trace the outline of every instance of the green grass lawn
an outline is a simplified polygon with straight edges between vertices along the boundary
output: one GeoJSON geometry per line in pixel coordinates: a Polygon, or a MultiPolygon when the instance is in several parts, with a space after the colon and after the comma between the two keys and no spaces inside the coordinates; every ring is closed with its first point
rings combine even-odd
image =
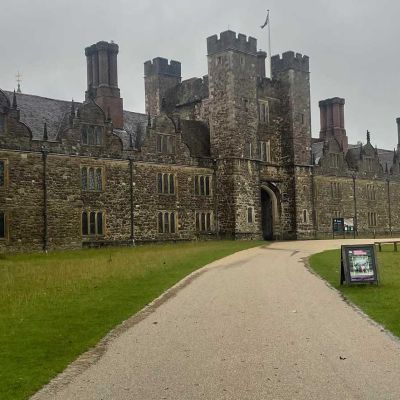
{"type": "Polygon", "coordinates": [[[311,268],[338,290],[348,299],[360,308],[373,319],[378,322],[397,336],[400,336],[400,252],[393,252],[393,246],[382,246],[383,252],[377,252],[380,277],[380,282],[379,286],[373,285],[368,285],[340,286],[340,250],[333,250],[313,255],[310,259],[310,264],[311,268]]]}
{"type": "Polygon", "coordinates": [[[80,354],[96,344],[109,330],[141,309],[168,288],[193,271],[210,262],[241,250],[260,245],[266,242],[215,241],[169,245],[149,245],[133,248],[120,248],[68,251],[45,254],[15,255],[0,258],[0,400],[26,399],[62,370],[80,354]]]}

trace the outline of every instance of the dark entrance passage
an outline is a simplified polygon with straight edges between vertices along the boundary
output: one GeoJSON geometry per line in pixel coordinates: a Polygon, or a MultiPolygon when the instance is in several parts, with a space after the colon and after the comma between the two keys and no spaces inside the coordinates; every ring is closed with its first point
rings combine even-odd
{"type": "Polygon", "coordinates": [[[261,192],[261,207],[262,215],[261,213],[262,221],[262,228],[263,236],[264,240],[273,240],[273,209],[272,200],[270,196],[267,191],[262,189],[261,192]]]}

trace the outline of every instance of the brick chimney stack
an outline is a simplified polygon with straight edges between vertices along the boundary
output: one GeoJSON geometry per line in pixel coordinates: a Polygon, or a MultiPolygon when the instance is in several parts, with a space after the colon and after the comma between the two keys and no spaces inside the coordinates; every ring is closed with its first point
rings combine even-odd
{"type": "Polygon", "coordinates": [[[119,49],[118,44],[101,41],[85,49],[85,53],[87,60],[87,83],[86,100],[93,98],[98,105],[102,108],[106,115],[110,116],[113,122],[113,126],[118,129],[123,129],[124,125],[123,120],[123,103],[118,86],[117,56],[119,49]]]}
{"type": "Polygon", "coordinates": [[[321,127],[320,134],[320,138],[325,140],[329,140],[331,138],[335,138],[340,145],[344,153],[346,153],[348,149],[348,139],[346,133],[344,121],[344,109],[345,99],[336,97],[329,99],[323,100],[319,102],[321,127]]]}

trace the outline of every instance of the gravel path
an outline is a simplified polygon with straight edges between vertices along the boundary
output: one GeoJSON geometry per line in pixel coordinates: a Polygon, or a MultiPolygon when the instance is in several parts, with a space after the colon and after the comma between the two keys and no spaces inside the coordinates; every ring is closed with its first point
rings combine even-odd
{"type": "MultiPolygon", "coordinates": [[[[209,265],[196,277],[171,290],[167,299],[162,299],[118,329],[93,352],[85,355],[33,398],[37,399],[83,399],[87,400],[150,399],[194,400],[199,399],[308,399],[400,399],[400,342],[384,332],[359,312],[345,303],[337,292],[331,289],[320,279],[308,271],[302,260],[313,253],[340,246],[341,241],[276,242],[269,247],[246,250],[209,265]]],[[[357,242],[346,240],[347,244],[357,242]]]]}

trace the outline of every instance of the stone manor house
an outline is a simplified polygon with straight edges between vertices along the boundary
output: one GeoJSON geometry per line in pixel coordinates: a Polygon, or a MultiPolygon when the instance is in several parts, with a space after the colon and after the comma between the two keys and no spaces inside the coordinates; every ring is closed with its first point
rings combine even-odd
{"type": "MultiPolygon", "coordinates": [[[[291,239],[330,236],[334,217],[354,218],[355,229],[359,235],[390,234],[400,227],[400,158],[399,147],[393,151],[380,150],[372,146],[368,133],[366,144],[348,145],[344,122],[344,99],[335,97],[320,102],[321,126],[319,138],[311,138],[309,57],[291,51],[271,57],[272,77],[267,79],[265,72],[266,52],[258,51],[256,39],[229,31],[207,38],[208,75],[181,81],[181,63],[158,57],[144,63],[146,114],[125,111],[118,84],[117,65],[118,44],[99,42],[85,49],[87,64],[87,87],[84,103],[67,102],[37,96],[0,90],[0,252],[49,249],[166,240],[171,241],[216,238],[259,239],[291,239]]],[[[400,135],[400,119],[396,119],[400,135]]]]}

